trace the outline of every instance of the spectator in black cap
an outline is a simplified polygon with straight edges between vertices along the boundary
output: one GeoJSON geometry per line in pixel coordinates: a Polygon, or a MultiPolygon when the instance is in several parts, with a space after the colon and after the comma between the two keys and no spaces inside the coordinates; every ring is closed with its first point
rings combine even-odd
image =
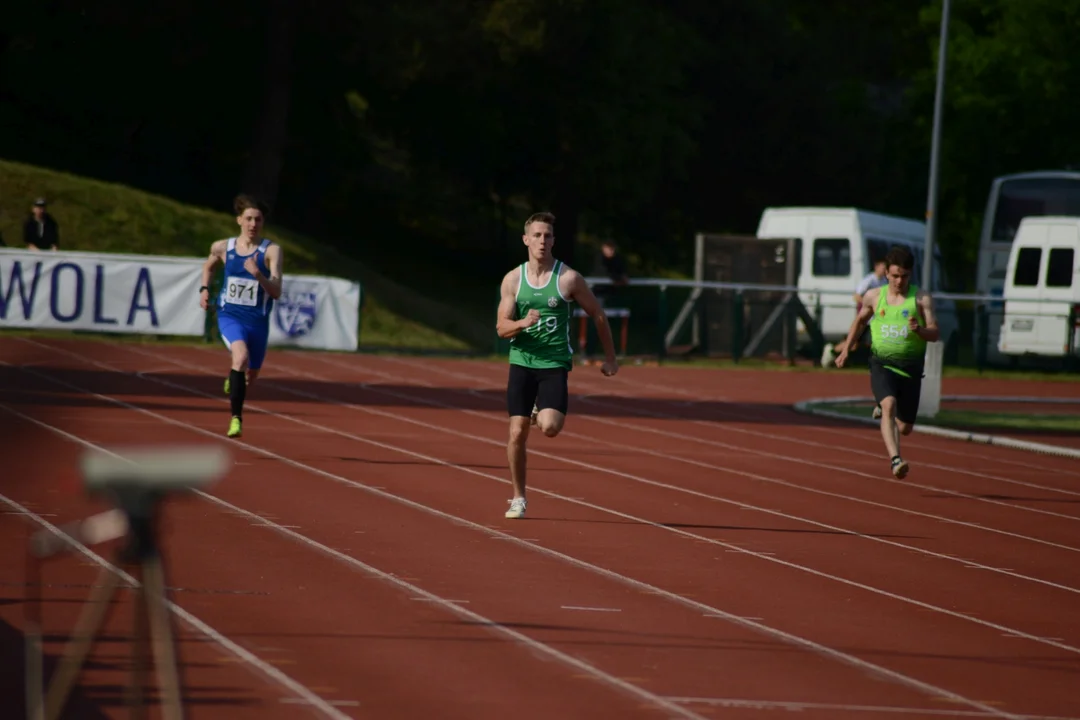
{"type": "Polygon", "coordinates": [[[46,200],[38,197],[31,208],[32,212],[24,224],[24,240],[28,249],[38,250],[46,247],[54,251],[58,250],[60,241],[58,223],[46,210],[46,200]]]}
{"type": "Polygon", "coordinates": [[[595,257],[593,272],[594,276],[607,276],[612,284],[600,286],[594,289],[594,294],[604,307],[617,296],[618,292],[617,288],[628,284],[626,264],[614,241],[607,240],[602,243],[599,254],[595,257]]]}

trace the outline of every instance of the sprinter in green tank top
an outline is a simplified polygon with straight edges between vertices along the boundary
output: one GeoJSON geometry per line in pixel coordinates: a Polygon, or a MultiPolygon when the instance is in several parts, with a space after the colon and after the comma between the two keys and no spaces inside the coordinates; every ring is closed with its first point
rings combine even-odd
{"type": "Polygon", "coordinates": [[[606,315],[582,276],[553,257],[555,217],[549,213],[536,213],[525,222],[523,240],[528,252],[527,261],[504,275],[501,286],[496,328],[499,337],[510,340],[507,404],[510,426],[507,452],[513,492],[506,518],[522,518],[526,508],[526,443],[531,426],[535,425],[548,437],[555,437],[562,429],[568,408],[568,373],[573,368],[570,335],[570,302],[577,302],[592,319],[606,355],[601,371],[606,376],[613,376],[618,370],[613,339],[606,315]]]}
{"type": "Polygon", "coordinates": [[[909,249],[894,245],[886,256],[888,285],[871,289],[864,295],[861,307],[835,361],[838,367],[843,367],[850,351],[856,349],[856,342],[869,322],[872,338],[870,365],[871,387],[881,413],[881,432],[891,461],[892,473],[899,478],[905,477],[910,467],[900,454],[900,437],[911,433],[917,417],[927,342],[937,342],[941,336],[935,319],[931,294],[910,284],[915,260],[909,249]]]}

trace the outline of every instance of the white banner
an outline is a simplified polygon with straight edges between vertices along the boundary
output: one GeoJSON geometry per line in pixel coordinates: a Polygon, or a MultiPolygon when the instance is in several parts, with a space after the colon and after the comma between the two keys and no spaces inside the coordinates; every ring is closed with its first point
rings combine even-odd
{"type": "Polygon", "coordinates": [[[0,249],[0,327],[198,336],[204,333],[205,315],[199,304],[201,258],[167,257],[65,251],[61,252],[0,249]]]}
{"type": "MultiPolygon", "coordinates": [[[[207,313],[200,308],[199,293],[203,258],[138,255],[68,251],[32,251],[0,248],[0,328],[54,329],[202,337],[205,333],[207,313]]],[[[285,275],[282,295],[274,304],[270,325],[269,345],[285,346],[354,351],[358,348],[361,289],[358,282],[323,276],[285,275]]]]}
{"type": "Polygon", "coordinates": [[[358,348],[361,290],[358,282],[336,278],[317,276],[285,275],[281,297],[274,302],[268,345],[354,351],[358,348]]]}

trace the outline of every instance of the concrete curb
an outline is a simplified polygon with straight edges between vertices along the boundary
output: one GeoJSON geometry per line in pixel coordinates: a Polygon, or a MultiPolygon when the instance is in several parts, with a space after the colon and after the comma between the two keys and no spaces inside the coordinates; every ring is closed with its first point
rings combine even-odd
{"type": "MultiPolygon", "coordinates": [[[[1003,436],[996,436],[916,423],[914,432],[968,442],[1023,450],[1043,454],[1076,459],[1080,459],[1080,449],[1034,442],[1003,436]]],[[[801,413],[877,426],[879,422],[868,415],[863,418],[815,406],[860,403],[873,404],[873,398],[868,396],[852,396],[850,397],[816,398],[795,403],[794,409],[801,413]]],[[[941,401],[974,402],[1069,404],[1080,405],[1080,399],[1062,398],[970,396],[966,395],[942,396],[941,401]]]]}

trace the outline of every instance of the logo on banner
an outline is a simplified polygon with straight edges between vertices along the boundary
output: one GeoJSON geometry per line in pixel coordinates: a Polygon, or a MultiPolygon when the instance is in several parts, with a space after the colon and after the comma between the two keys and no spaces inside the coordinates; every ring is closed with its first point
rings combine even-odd
{"type": "Polygon", "coordinates": [[[277,325],[282,332],[290,337],[298,337],[306,335],[311,331],[316,321],[317,309],[317,284],[293,281],[283,288],[281,296],[275,303],[274,317],[277,325]]]}

